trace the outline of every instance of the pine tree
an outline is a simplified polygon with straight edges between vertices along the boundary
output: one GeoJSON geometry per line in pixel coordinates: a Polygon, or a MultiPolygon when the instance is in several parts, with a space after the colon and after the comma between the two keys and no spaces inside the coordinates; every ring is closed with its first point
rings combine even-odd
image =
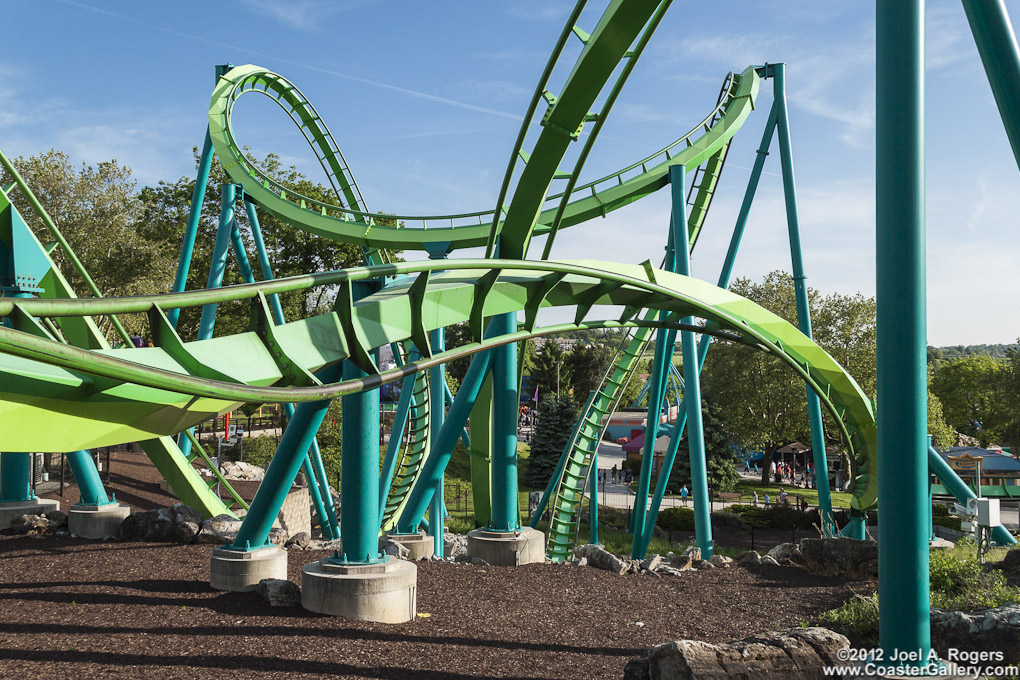
{"type": "Polygon", "coordinates": [[[534,436],[527,469],[524,476],[524,483],[531,488],[544,488],[548,481],[571,434],[578,415],[578,407],[573,400],[565,396],[558,398],[552,395],[548,395],[540,399],[534,436]]]}
{"type": "MultiPolygon", "coordinates": [[[[713,491],[724,492],[733,490],[739,480],[731,437],[722,410],[715,402],[702,398],[702,408],[708,485],[713,491]]],[[[683,485],[691,486],[690,464],[687,429],[679,446],[667,487],[668,492],[677,493],[683,485]]]]}

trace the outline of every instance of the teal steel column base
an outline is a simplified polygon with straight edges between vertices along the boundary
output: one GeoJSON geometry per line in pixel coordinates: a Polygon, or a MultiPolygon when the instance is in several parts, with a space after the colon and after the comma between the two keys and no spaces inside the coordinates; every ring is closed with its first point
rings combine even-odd
{"type": "Polygon", "coordinates": [[[31,453],[23,452],[2,452],[0,456],[0,503],[17,503],[35,500],[36,496],[32,493],[31,484],[31,453]]]}
{"type": "Polygon", "coordinates": [[[843,529],[839,533],[840,537],[850,538],[858,540],[865,540],[866,536],[865,517],[854,515],[843,529]]]}
{"type": "Polygon", "coordinates": [[[382,564],[390,560],[390,556],[385,553],[379,553],[374,557],[370,557],[366,559],[357,560],[347,559],[344,554],[339,551],[334,551],[333,555],[327,557],[323,559],[333,565],[347,566],[358,565],[367,565],[382,564]]]}
{"type": "Polygon", "coordinates": [[[431,558],[434,554],[434,538],[425,532],[421,531],[410,533],[398,533],[391,531],[386,533],[386,537],[390,542],[395,543],[407,550],[407,555],[403,558],[412,561],[416,561],[431,558]]]}
{"type": "Polygon", "coordinates": [[[93,506],[103,506],[113,502],[108,497],[102,483],[95,463],[89,451],[85,450],[71,452],[66,455],[70,468],[79,488],[80,499],[78,505],[93,506]]]}

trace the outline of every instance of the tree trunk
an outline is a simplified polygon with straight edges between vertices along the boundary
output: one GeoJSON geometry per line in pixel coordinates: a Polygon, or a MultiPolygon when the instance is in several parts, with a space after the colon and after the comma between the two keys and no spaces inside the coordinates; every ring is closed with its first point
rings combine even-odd
{"type": "Polygon", "coordinates": [[[765,449],[762,464],[760,486],[765,487],[771,484],[770,472],[775,452],[778,447],[777,445],[765,446],[765,449]]]}

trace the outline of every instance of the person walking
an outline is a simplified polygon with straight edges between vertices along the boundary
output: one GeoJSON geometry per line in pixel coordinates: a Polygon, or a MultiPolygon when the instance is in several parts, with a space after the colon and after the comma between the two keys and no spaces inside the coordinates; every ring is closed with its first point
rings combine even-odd
{"type": "Polygon", "coordinates": [[[681,498],[684,507],[688,506],[687,505],[688,490],[685,484],[681,489],[681,498]]]}
{"type": "Polygon", "coordinates": [[[757,507],[759,502],[759,496],[757,491],[755,490],[753,493],[753,504],[756,508],[757,507]]]}
{"type": "Polygon", "coordinates": [[[618,479],[618,469],[616,464],[614,464],[611,470],[611,479],[613,484],[617,483],[618,479]]]}

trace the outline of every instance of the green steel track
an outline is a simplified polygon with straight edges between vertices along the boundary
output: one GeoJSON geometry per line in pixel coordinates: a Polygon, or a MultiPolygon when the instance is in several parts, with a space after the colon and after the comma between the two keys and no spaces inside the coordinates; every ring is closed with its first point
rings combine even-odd
{"type": "Polygon", "coordinates": [[[751,302],[705,282],[648,267],[602,262],[535,262],[508,260],[446,260],[380,265],[218,289],[156,296],[89,300],[0,299],[0,315],[15,320],[16,329],[0,328],[0,417],[23,425],[0,432],[0,450],[73,450],[172,434],[244,403],[315,401],[369,388],[460,356],[532,336],[588,327],[632,327],[657,325],[634,319],[641,309],[666,310],[672,320],[692,315],[708,321],[707,332],[729,334],[779,357],[803,378],[834,417],[852,453],[854,506],[866,508],[875,502],[875,426],[871,403],[853,380],[832,358],[787,322],[751,302]],[[48,338],[37,319],[147,312],[158,347],[137,349],[84,350],[48,338]],[[256,324],[248,333],[184,343],[165,322],[164,309],[243,299],[251,300],[256,324]],[[334,312],[273,327],[264,301],[267,294],[307,288],[318,285],[340,285],[334,312]],[[481,338],[484,319],[495,314],[524,311],[526,330],[430,356],[427,339],[430,330],[467,321],[476,338],[481,338]],[[371,348],[411,340],[425,358],[380,374],[370,355],[371,348]],[[367,378],[324,385],[313,376],[316,370],[347,358],[369,373],[367,378]],[[397,274],[417,275],[352,303],[349,282],[397,274]],[[575,307],[575,322],[536,329],[533,321],[540,306],[575,307]],[[623,309],[620,319],[585,321],[593,305],[614,305],[623,309]]]}

